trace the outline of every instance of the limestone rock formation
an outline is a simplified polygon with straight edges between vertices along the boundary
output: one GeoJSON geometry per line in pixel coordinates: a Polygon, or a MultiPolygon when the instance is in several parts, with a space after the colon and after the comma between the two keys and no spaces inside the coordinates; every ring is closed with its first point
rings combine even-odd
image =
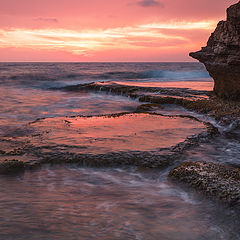
{"type": "Polygon", "coordinates": [[[215,163],[199,162],[187,162],[173,169],[169,174],[169,179],[175,180],[202,192],[209,196],[229,204],[236,207],[240,209],[240,169],[215,163]]]}
{"type": "Polygon", "coordinates": [[[216,29],[211,35],[207,43],[207,46],[202,48],[202,50],[196,52],[190,53],[190,56],[198,60],[203,63],[211,76],[214,80],[215,84],[214,87],[214,91],[216,95],[223,98],[234,99],[240,99],[240,0],[238,3],[231,6],[227,10],[227,20],[219,22],[216,29]]]}

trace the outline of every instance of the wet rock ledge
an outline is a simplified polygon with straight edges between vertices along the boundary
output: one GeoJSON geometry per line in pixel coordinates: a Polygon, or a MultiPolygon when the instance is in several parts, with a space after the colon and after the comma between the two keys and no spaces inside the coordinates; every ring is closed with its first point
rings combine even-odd
{"type": "Polygon", "coordinates": [[[210,37],[207,43],[207,47],[203,47],[201,51],[190,53],[190,56],[198,60],[204,64],[209,73],[213,78],[215,82],[214,91],[216,95],[223,98],[232,99],[240,99],[240,2],[231,6],[227,10],[227,21],[220,21],[217,26],[217,27],[210,37]]]}
{"type": "Polygon", "coordinates": [[[240,169],[226,166],[220,164],[203,162],[187,162],[173,169],[169,174],[169,178],[175,181],[180,182],[195,189],[204,193],[208,196],[217,198],[217,199],[236,207],[240,209],[240,169]]]}
{"type": "Polygon", "coordinates": [[[39,119],[27,125],[23,131],[19,131],[15,130],[5,136],[0,137],[0,174],[2,169],[5,172],[18,169],[20,170],[38,167],[44,164],[68,164],[73,163],[81,166],[96,167],[107,167],[134,166],[144,168],[164,168],[181,161],[186,151],[195,147],[200,143],[207,142],[219,133],[217,129],[209,123],[205,123],[189,116],[164,116],[154,113],[121,113],[96,116],[88,116],[62,117],[39,119]]]}
{"type": "Polygon", "coordinates": [[[82,85],[71,87],[65,87],[65,91],[79,91],[86,90],[95,92],[102,91],[108,93],[130,97],[130,98],[139,100],[139,102],[150,103],[160,106],[166,104],[175,104],[183,107],[189,110],[202,114],[208,114],[209,116],[214,118],[221,123],[226,125],[230,124],[234,121],[238,122],[240,117],[240,101],[234,101],[230,99],[222,99],[212,95],[210,91],[203,91],[181,88],[171,88],[149,87],[144,87],[132,86],[117,84],[113,82],[104,82],[102,83],[94,83],[82,85]],[[207,98],[201,98],[201,96],[205,96],[207,98]]]}

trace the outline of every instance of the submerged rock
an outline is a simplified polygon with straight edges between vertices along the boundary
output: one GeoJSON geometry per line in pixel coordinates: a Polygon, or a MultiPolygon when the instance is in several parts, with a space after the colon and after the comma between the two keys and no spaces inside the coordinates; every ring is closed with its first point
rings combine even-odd
{"type": "Polygon", "coordinates": [[[190,56],[198,60],[204,64],[209,73],[213,78],[215,83],[214,87],[214,91],[216,95],[223,98],[234,99],[240,99],[240,2],[231,6],[227,10],[227,20],[219,22],[215,31],[211,35],[207,43],[207,46],[202,48],[202,50],[195,52],[190,53],[190,56]]]}
{"type": "Polygon", "coordinates": [[[24,170],[25,167],[23,162],[21,161],[15,160],[11,160],[9,161],[7,160],[0,163],[0,173],[3,174],[13,173],[24,170]]]}
{"type": "Polygon", "coordinates": [[[239,206],[240,202],[240,169],[226,166],[220,164],[203,162],[187,162],[172,170],[169,174],[169,178],[179,181],[188,185],[194,188],[203,192],[209,196],[217,197],[217,199],[221,200],[230,204],[233,205],[239,206]]]}

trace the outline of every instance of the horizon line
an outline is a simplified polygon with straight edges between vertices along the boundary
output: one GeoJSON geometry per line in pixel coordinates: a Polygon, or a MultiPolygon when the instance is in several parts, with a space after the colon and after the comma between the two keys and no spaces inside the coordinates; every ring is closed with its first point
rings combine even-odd
{"type": "Polygon", "coordinates": [[[0,61],[0,63],[201,63],[198,61],[0,61]]]}

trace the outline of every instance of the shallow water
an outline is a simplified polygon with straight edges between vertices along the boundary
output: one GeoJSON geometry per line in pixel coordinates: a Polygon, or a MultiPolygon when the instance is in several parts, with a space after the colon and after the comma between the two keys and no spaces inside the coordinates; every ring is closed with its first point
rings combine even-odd
{"type": "Polygon", "coordinates": [[[112,115],[92,117],[80,117],[45,119],[35,122],[30,125],[37,134],[33,139],[27,138],[31,143],[37,146],[53,146],[62,145],[69,146],[68,151],[72,151],[84,153],[92,153],[92,154],[113,152],[126,151],[155,151],[159,149],[168,148],[184,141],[188,137],[196,135],[206,131],[206,126],[202,123],[188,118],[172,117],[168,117],[150,114],[136,113],[134,114],[112,115]],[[44,133],[46,134],[41,134],[39,139],[39,133],[44,133]]]}
{"type": "Polygon", "coordinates": [[[44,90],[36,89],[20,89],[13,87],[3,87],[0,88],[0,132],[4,133],[11,127],[18,127],[26,123],[36,120],[37,118],[62,116],[83,115],[94,115],[123,112],[133,112],[139,104],[138,102],[121,96],[112,96],[102,93],[93,93],[80,91],[81,93],[44,90]]]}
{"type": "Polygon", "coordinates": [[[239,239],[240,235],[235,232],[238,227],[236,213],[230,211],[232,216],[228,216],[229,210],[221,208],[221,218],[219,218],[219,208],[206,200],[200,199],[195,195],[178,188],[165,180],[165,177],[158,172],[150,171],[141,172],[134,169],[95,169],[57,166],[53,167],[48,166],[36,171],[29,171],[19,176],[11,176],[1,177],[0,195],[1,203],[0,207],[1,213],[0,235],[1,239],[33,239],[112,239],[143,239],[200,240],[239,239]]]}
{"type": "Polygon", "coordinates": [[[197,148],[193,150],[188,152],[187,160],[188,159],[192,161],[199,161],[200,158],[204,161],[211,162],[215,162],[223,164],[228,164],[239,168],[240,166],[240,134],[239,130],[233,130],[233,131],[225,133],[222,135],[214,139],[214,140],[207,144],[201,144],[197,148]]]}

